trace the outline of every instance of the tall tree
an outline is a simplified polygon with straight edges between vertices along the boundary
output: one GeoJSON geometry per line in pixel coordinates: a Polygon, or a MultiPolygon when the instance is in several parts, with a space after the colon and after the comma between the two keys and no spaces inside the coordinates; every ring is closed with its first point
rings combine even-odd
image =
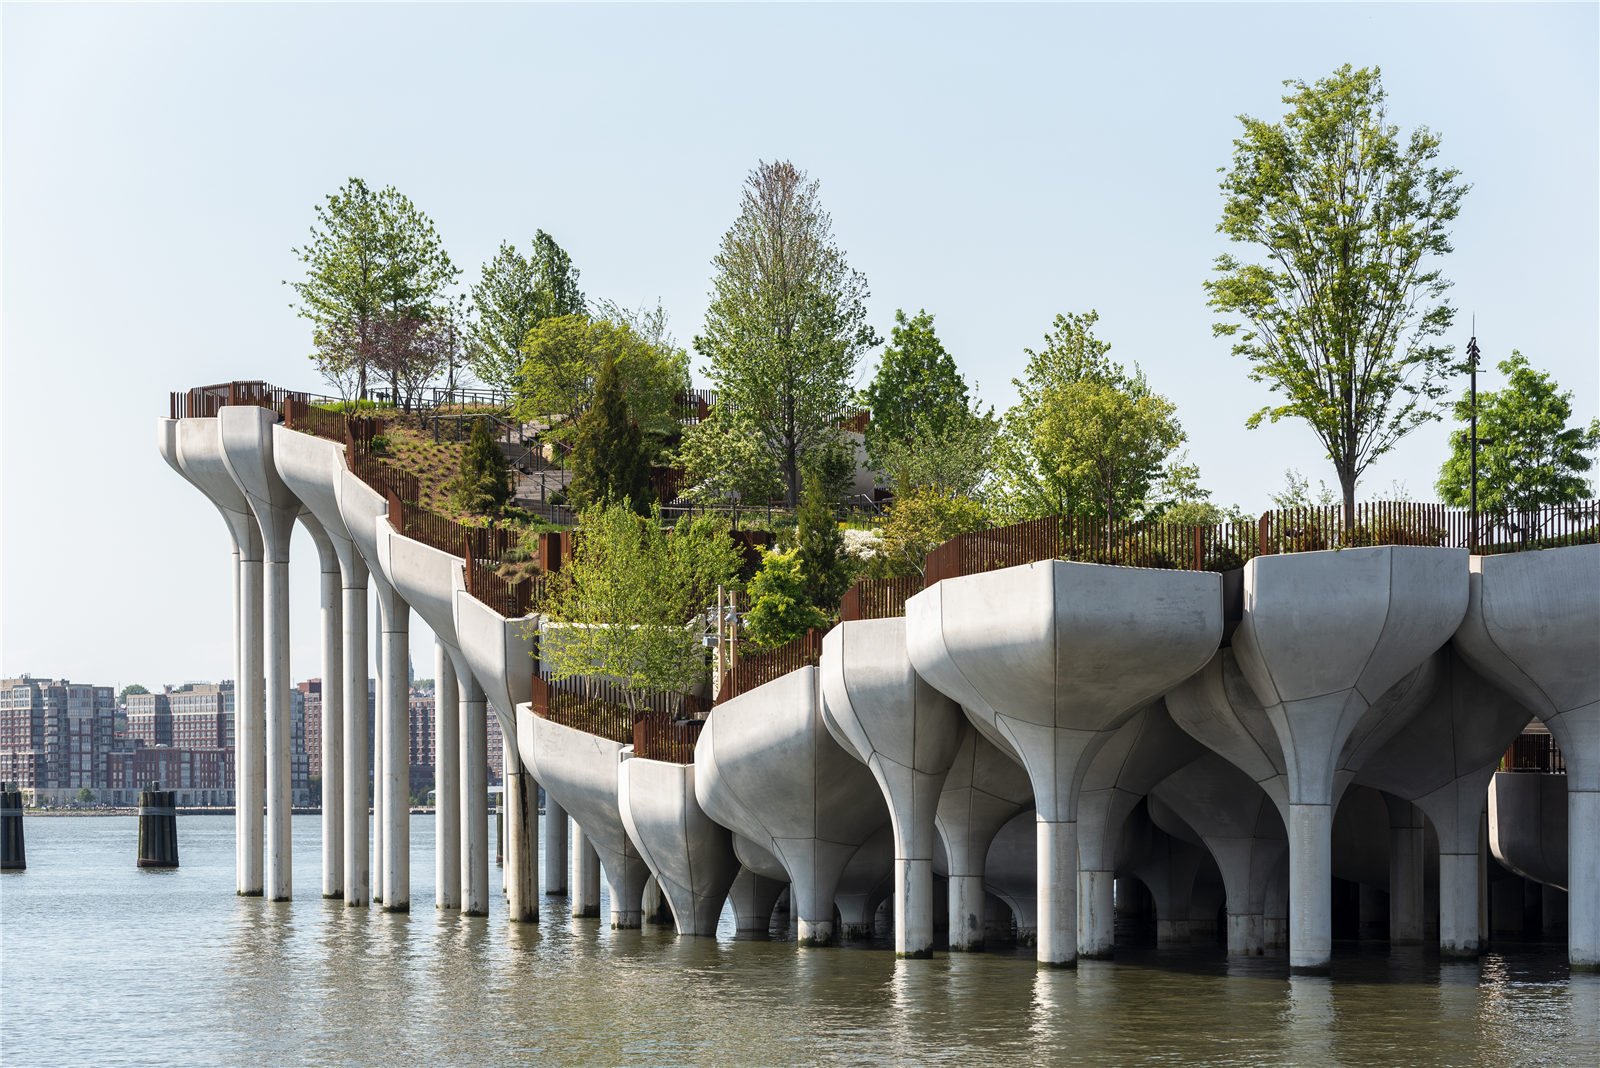
{"type": "Polygon", "coordinates": [[[1260,245],[1264,263],[1247,263],[1225,254],[1215,261],[1216,278],[1206,283],[1211,306],[1245,321],[1215,325],[1216,335],[1236,337],[1233,353],[1251,361],[1251,379],[1268,383],[1284,400],[1254,413],[1247,426],[1291,416],[1306,420],[1328,451],[1343,492],[1346,522],[1352,524],[1355,488],[1365,468],[1416,426],[1437,417],[1434,403],[1444,392],[1451,348],[1432,342],[1449,328],[1455,311],[1443,297],[1450,285],[1432,260],[1452,250],[1447,231],[1467,190],[1456,169],[1437,166],[1440,138],[1422,126],[1405,139],[1397,126],[1389,125],[1379,70],[1343,67],[1312,85],[1293,80],[1283,101],[1292,108],[1278,124],[1240,116],[1245,132],[1234,144],[1233,164],[1221,184],[1226,203],[1218,230],[1232,241],[1260,245]]]}
{"type": "MultiPolygon", "coordinates": [[[[1504,518],[1530,515],[1542,506],[1569,503],[1589,497],[1594,489],[1584,475],[1594,464],[1588,455],[1600,447],[1600,420],[1591,420],[1588,426],[1572,425],[1571,391],[1562,392],[1548,373],[1534,369],[1518,350],[1513,350],[1510,358],[1497,364],[1507,383],[1503,390],[1478,394],[1478,504],[1483,514],[1504,518]]],[[[1443,465],[1436,487],[1442,502],[1463,507],[1470,501],[1470,396],[1463,396],[1454,406],[1454,417],[1461,426],[1450,435],[1451,454],[1443,465]]]]}
{"type": "Polygon", "coordinates": [[[804,593],[811,603],[830,616],[835,612],[849,582],[849,564],[845,556],[843,539],[820,474],[813,470],[807,473],[797,518],[797,554],[804,593]]]}
{"type": "Polygon", "coordinates": [[[526,256],[508,242],[502,242],[494,258],[483,266],[481,276],[469,295],[474,318],[468,332],[468,351],[473,371],[483,383],[513,393],[522,382],[523,361],[522,347],[530,331],[546,318],[584,313],[586,305],[578,285],[579,271],[572,264],[569,255],[545,232],[539,229],[526,256]]]}
{"type": "Polygon", "coordinates": [[[832,236],[830,216],[821,208],[817,184],[789,162],[761,163],[746,179],[739,214],[712,261],[716,271],[703,334],[695,338],[695,347],[707,360],[721,401],[747,414],[779,459],[790,505],[799,499],[802,456],[828,439],[851,399],[851,384],[860,355],[881,342],[866,320],[867,283],[863,275],[850,268],[832,236]]]}
{"type": "Polygon", "coordinates": [[[1068,385],[1081,381],[1103,382],[1137,395],[1148,391],[1137,367],[1132,378],[1107,356],[1111,346],[1094,335],[1098,314],[1093,309],[1085,313],[1058,314],[1041,350],[1024,349],[1028,362],[1024,379],[1013,379],[1019,401],[1004,414],[995,444],[994,494],[996,509],[1015,519],[1074,514],[1091,508],[1093,498],[1085,486],[1075,483],[1059,464],[1045,426],[1046,415],[1068,385]]]}
{"type": "MultiPolygon", "coordinates": [[[[291,250],[306,267],[305,279],[290,284],[300,300],[297,312],[313,322],[319,350],[312,358],[322,363],[333,351],[352,361],[358,395],[365,399],[373,360],[382,349],[379,321],[386,315],[391,325],[407,319],[429,319],[458,275],[430,220],[392,185],[374,193],[363,180],[353,177],[315,209],[317,218],[308,245],[291,250]],[[336,336],[345,338],[341,344],[329,343],[336,336]]],[[[388,374],[392,391],[399,395],[398,373],[388,374]]]]}
{"type": "Polygon", "coordinates": [[[1175,406],[1163,396],[1147,392],[1136,394],[1106,382],[1087,379],[1066,384],[1050,400],[1042,424],[1042,439],[1064,481],[1084,487],[1094,503],[1093,513],[1105,519],[1109,536],[1112,526],[1142,509],[1151,486],[1158,481],[1164,462],[1186,437],[1175,417],[1175,406]]]}
{"type": "Polygon", "coordinates": [[[530,331],[523,346],[524,363],[516,410],[522,420],[552,419],[559,423],[550,434],[560,439],[571,435],[579,419],[596,399],[600,372],[607,360],[617,363],[620,387],[631,416],[645,433],[645,443],[652,457],[665,438],[677,432],[675,413],[678,399],[689,384],[688,356],[682,349],[659,347],[645,340],[624,323],[572,314],[546,318],[530,331]]]}
{"type": "Polygon", "coordinates": [[[569,498],[580,508],[608,500],[627,501],[641,514],[650,504],[649,462],[638,423],[630,417],[620,378],[619,364],[615,358],[607,358],[596,382],[594,403],[579,421],[572,457],[572,476],[568,489],[569,498]]]}
{"type": "Polygon", "coordinates": [[[684,430],[673,461],[685,471],[687,488],[682,491],[683,498],[702,505],[731,505],[733,526],[737,530],[740,509],[766,504],[782,493],[783,483],[776,459],[749,419],[721,404],[712,407],[708,418],[684,430]]]}
{"type": "Polygon", "coordinates": [[[903,310],[896,310],[894,326],[872,381],[862,393],[861,401],[872,413],[865,437],[868,454],[876,468],[883,442],[903,442],[925,424],[936,436],[944,431],[947,423],[968,414],[969,402],[967,385],[934,330],[933,316],[924,310],[909,318],[903,310]]]}

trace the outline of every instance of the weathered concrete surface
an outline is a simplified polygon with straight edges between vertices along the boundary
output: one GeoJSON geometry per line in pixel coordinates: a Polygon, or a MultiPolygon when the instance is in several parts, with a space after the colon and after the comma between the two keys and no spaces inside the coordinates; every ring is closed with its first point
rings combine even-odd
{"type": "Polygon", "coordinates": [[[1011,910],[1019,945],[1031,945],[1037,942],[1038,908],[1038,855],[1037,814],[1030,808],[1019,812],[1003,823],[994,835],[987,851],[984,873],[984,887],[1011,910]]]}
{"type": "Polygon", "coordinates": [[[729,831],[706,816],[695,797],[693,766],[635,758],[630,747],[624,747],[617,771],[617,802],[625,830],[668,902],[678,934],[714,936],[727,896],[740,869],[729,831]]]}
{"type": "Polygon", "coordinates": [[[1266,895],[1269,877],[1289,847],[1277,805],[1242,771],[1220,756],[1209,752],[1164,778],[1152,791],[1152,819],[1168,833],[1178,832],[1160,818],[1163,811],[1174,813],[1199,837],[1218,867],[1226,892],[1227,948],[1230,955],[1254,955],[1264,952],[1266,895]]]}
{"type": "Polygon", "coordinates": [[[343,852],[344,794],[342,756],[343,714],[343,569],[331,537],[308,509],[303,508],[298,519],[318,549],[320,572],[321,705],[322,771],[321,795],[322,851],[322,897],[343,898],[343,852]]]}
{"type": "Polygon", "coordinates": [[[832,942],[834,899],[840,875],[858,848],[890,818],[875,781],[866,767],[838,745],[822,723],[816,668],[805,667],[714,707],[696,745],[695,788],[700,805],[712,819],[771,853],[782,865],[789,878],[801,945],[832,942]]]}
{"type": "Polygon", "coordinates": [[[874,918],[878,909],[894,892],[896,884],[895,837],[891,823],[885,822],[855,851],[840,873],[834,900],[841,928],[839,934],[847,941],[863,940],[871,937],[874,931],[874,918]]]}
{"type": "Polygon", "coordinates": [[[1032,790],[1021,764],[1003,752],[980,731],[968,731],[961,742],[942,786],[935,823],[946,860],[943,870],[936,864],[934,873],[947,876],[949,885],[949,945],[952,950],[982,950],[986,929],[985,866],[995,834],[1020,811],[1032,808],[1032,790]]]}
{"type": "Polygon", "coordinates": [[[436,638],[434,664],[435,695],[434,749],[435,753],[435,903],[437,908],[457,910],[461,907],[460,850],[462,825],[460,786],[460,689],[454,665],[455,656],[443,641],[436,638]]]}
{"type": "Polygon", "coordinates": [[[1140,709],[1111,735],[1093,758],[1080,789],[1078,805],[1079,884],[1078,899],[1078,939],[1080,956],[1109,957],[1114,949],[1115,903],[1114,899],[1115,853],[1124,819],[1147,793],[1178,769],[1206,753],[1205,748],[1174,724],[1159,698],[1140,709]]]}
{"type": "Polygon", "coordinates": [[[1038,812],[1038,960],[1051,965],[1071,965],[1077,957],[1077,794],[1094,752],[1138,707],[1200,669],[1216,650],[1223,631],[1221,577],[1213,573],[1150,570],[1053,561],[944,580],[907,603],[907,646],[917,673],[964,706],[970,718],[993,731],[1027,768],[1038,812]]]}
{"type": "MultiPolygon", "coordinates": [[[[1514,873],[1536,882],[1570,891],[1570,838],[1567,776],[1559,774],[1500,772],[1492,774],[1488,795],[1489,843],[1493,856],[1514,873]]],[[[1600,848],[1600,841],[1590,840],[1587,849],[1600,848]]],[[[1476,891],[1476,874],[1473,870],[1473,886],[1476,891]]]]}
{"type": "Polygon", "coordinates": [[[598,855],[610,890],[611,922],[616,928],[638,928],[642,923],[642,892],[650,871],[625,829],[618,801],[618,763],[624,745],[535,716],[528,704],[517,707],[519,753],[550,796],[555,796],[580,827],[598,855]]]}
{"type": "Polygon", "coordinates": [[[1199,892],[1203,877],[1221,884],[1214,862],[1195,831],[1154,797],[1128,815],[1118,849],[1117,871],[1138,879],[1150,891],[1156,907],[1158,944],[1183,944],[1208,930],[1212,922],[1207,915],[1209,895],[1199,892]],[[1180,831],[1180,835],[1168,832],[1167,827],[1180,831]]]}
{"type": "MultiPolygon", "coordinates": [[[[1478,951],[1478,862],[1479,832],[1489,781],[1501,756],[1525,727],[1531,714],[1521,702],[1490,682],[1469,666],[1452,645],[1436,654],[1438,683],[1431,697],[1397,733],[1362,762],[1356,781],[1420,807],[1434,827],[1440,846],[1440,950],[1447,955],[1475,955],[1478,951]]],[[[1408,887],[1409,901],[1399,934],[1395,931],[1397,917],[1391,919],[1391,941],[1404,942],[1419,938],[1420,906],[1415,899],[1421,888],[1408,887]]]]}
{"type": "Polygon", "coordinates": [[[763,937],[768,936],[776,902],[787,886],[787,881],[767,877],[741,865],[730,888],[729,899],[734,909],[736,934],[742,937],[763,937]]]}
{"type": "Polygon", "coordinates": [[[936,814],[943,784],[963,738],[972,730],[958,705],[917,676],[906,653],[904,618],[845,622],[825,635],[820,665],[824,722],[835,739],[869,767],[882,792],[892,819],[896,953],[910,957],[931,956],[933,947],[933,864],[936,814]]]}
{"type": "Polygon", "coordinates": [[[1569,959],[1575,968],[1600,969],[1600,850],[1593,846],[1600,838],[1600,654],[1600,544],[1472,558],[1469,605],[1456,638],[1456,648],[1472,666],[1520,701],[1549,728],[1566,760],[1568,796],[1569,869],[1569,959]]]}
{"type": "Polygon", "coordinates": [[[1367,734],[1393,734],[1416,705],[1398,702],[1369,716],[1384,695],[1447,641],[1467,609],[1466,550],[1413,547],[1380,547],[1256,557],[1245,566],[1245,608],[1232,645],[1237,662],[1271,723],[1286,768],[1291,872],[1291,968],[1327,968],[1331,954],[1331,863],[1329,847],[1338,776],[1358,771],[1346,762],[1347,745],[1359,750],[1367,734]]]}

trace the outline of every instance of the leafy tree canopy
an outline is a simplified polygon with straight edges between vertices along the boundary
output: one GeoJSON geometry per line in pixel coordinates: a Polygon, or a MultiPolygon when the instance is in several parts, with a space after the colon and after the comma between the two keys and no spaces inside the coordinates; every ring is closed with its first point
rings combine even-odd
{"type": "Polygon", "coordinates": [[[743,636],[754,645],[764,648],[777,646],[801,636],[807,629],[825,627],[829,620],[811,601],[806,593],[798,549],[782,552],[770,552],[764,557],[763,564],[752,580],[749,587],[750,607],[745,616],[743,636]]]}
{"type": "Polygon", "coordinates": [[[881,342],[866,320],[867,283],[863,275],[851,269],[833,239],[830,217],[821,207],[816,184],[790,162],[762,163],[746,179],[738,217],[725,235],[713,263],[716,271],[703,333],[695,338],[695,348],[707,359],[720,401],[745,413],[777,457],[790,505],[798,501],[803,456],[828,441],[851,400],[851,384],[860,355],[881,342]]]}
{"type": "Polygon", "coordinates": [[[797,518],[796,539],[803,591],[807,599],[825,613],[832,615],[850,580],[850,563],[845,556],[843,538],[820,474],[814,470],[807,474],[797,518]]]}
{"type": "Polygon", "coordinates": [[[548,432],[555,439],[569,439],[576,430],[577,421],[595,398],[599,375],[607,360],[617,363],[620,387],[632,419],[639,424],[652,457],[665,438],[677,433],[676,410],[678,399],[689,386],[688,355],[681,350],[665,349],[648,341],[624,323],[573,314],[544,319],[529,332],[523,346],[522,384],[515,409],[519,418],[528,421],[554,418],[565,422],[548,432]]]}
{"type": "Polygon", "coordinates": [[[933,490],[948,496],[982,498],[992,470],[994,446],[1000,423],[993,415],[965,412],[946,420],[941,428],[933,419],[918,415],[912,419],[909,431],[903,439],[879,439],[874,466],[889,479],[897,497],[933,490]]]}
{"type": "Polygon", "coordinates": [[[1242,321],[1216,324],[1215,334],[1235,338],[1233,353],[1251,362],[1251,379],[1266,383],[1282,400],[1253,414],[1248,426],[1292,416],[1307,422],[1329,453],[1343,493],[1347,519],[1352,522],[1355,485],[1370,463],[1390,450],[1403,435],[1437,415],[1433,404],[1443,393],[1451,348],[1434,343],[1453,322],[1454,310],[1444,298],[1450,285],[1434,262],[1452,249],[1447,232],[1468,189],[1457,170],[1436,165],[1441,139],[1423,126],[1406,136],[1389,123],[1379,69],[1353,69],[1348,64],[1315,83],[1287,81],[1289,111],[1278,124],[1240,115],[1244,129],[1221,185],[1226,200],[1218,230],[1232,241],[1259,246],[1261,263],[1218,256],[1215,278],[1205,284],[1211,306],[1242,321]]]}
{"type": "MultiPolygon", "coordinates": [[[[1589,454],[1600,448],[1600,420],[1591,420],[1588,426],[1569,425],[1572,418],[1571,391],[1562,392],[1548,373],[1536,370],[1514,349],[1510,358],[1497,364],[1507,383],[1502,390],[1478,394],[1478,503],[1481,513],[1508,516],[1535,511],[1542,506],[1563,504],[1591,497],[1593,486],[1584,476],[1594,464],[1589,454]]],[[[1442,467],[1436,487],[1442,501],[1453,506],[1466,506],[1470,499],[1470,397],[1465,395],[1454,405],[1454,417],[1461,426],[1450,434],[1451,454],[1442,467]]]]}
{"type": "Polygon", "coordinates": [[[924,426],[941,435],[950,421],[967,416],[969,409],[968,387],[934,330],[934,317],[924,309],[909,318],[903,309],[896,312],[890,340],[881,357],[874,378],[861,395],[860,402],[872,412],[866,435],[867,452],[875,468],[883,469],[879,462],[880,442],[903,442],[924,426]]]}
{"type": "Polygon", "coordinates": [[[735,529],[740,507],[757,507],[783,495],[783,482],[776,458],[749,418],[721,403],[714,405],[708,418],[685,429],[673,462],[685,470],[687,486],[681,493],[685,499],[700,505],[732,505],[735,529]]]}
{"type": "Polygon", "coordinates": [[[1150,486],[1157,481],[1167,457],[1186,439],[1170,400],[1150,392],[1133,393],[1108,382],[1086,379],[1069,383],[1049,392],[1037,436],[1045,454],[1054,457],[1056,477],[1065,485],[1081,487],[1092,506],[1079,511],[1105,518],[1109,524],[1133,517],[1145,507],[1150,486]]]}
{"type": "Polygon", "coordinates": [[[130,695],[141,694],[147,694],[151,692],[141,684],[135,683],[124,687],[119,694],[119,700],[125,702],[130,695]]]}
{"type": "Polygon", "coordinates": [[[480,381],[513,393],[522,384],[522,346],[530,330],[547,318],[585,313],[586,305],[578,286],[579,272],[568,255],[545,231],[537,230],[530,252],[525,255],[509,243],[502,242],[494,258],[484,265],[479,282],[473,286],[470,294],[473,320],[468,332],[468,353],[472,368],[480,381]]]}
{"type": "Polygon", "coordinates": [[[990,525],[988,512],[980,501],[935,487],[928,487],[897,494],[887,513],[883,527],[883,539],[878,555],[884,578],[924,574],[926,554],[955,536],[984,529],[990,525]]]}
{"type": "Polygon", "coordinates": [[[595,401],[579,421],[572,456],[572,477],[568,487],[568,496],[579,508],[608,500],[630,502],[634,509],[642,513],[650,504],[649,461],[640,427],[630,416],[629,407],[623,393],[619,364],[614,356],[608,356],[601,369],[595,389],[595,401]]]}

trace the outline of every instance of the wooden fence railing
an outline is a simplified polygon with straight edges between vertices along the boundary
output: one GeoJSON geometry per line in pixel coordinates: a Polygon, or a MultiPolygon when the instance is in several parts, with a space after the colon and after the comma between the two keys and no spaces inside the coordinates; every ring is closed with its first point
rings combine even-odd
{"type": "Polygon", "coordinates": [[[694,695],[654,693],[632,696],[632,706],[627,688],[613,681],[589,677],[550,681],[537,673],[533,674],[531,707],[536,716],[622,744],[633,744],[635,757],[685,764],[694,762],[693,749],[709,709],[707,701],[694,695]]]}
{"type": "Polygon", "coordinates": [[[1565,758],[1549,733],[1529,733],[1521,734],[1501,758],[1499,771],[1517,772],[1566,773],[1565,758]]]}
{"type": "Polygon", "coordinates": [[[841,622],[861,620],[893,618],[905,616],[905,602],[924,588],[922,576],[913,576],[883,579],[864,578],[857,581],[846,592],[840,603],[839,614],[841,622]]]}
{"type": "Polygon", "coordinates": [[[720,703],[747,692],[800,668],[818,664],[824,631],[813,628],[791,641],[768,650],[748,653],[736,645],[731,666],[725,671],[718,689],[716,701],[720,703]]]}
{"type": "Polygon", "coordinates": [[[222,407],[237,405],[259,406],[281,411],[286,403],[292,399],[302,403],[308,402],[309,395],[302,391],[287,390],[262,381],[234,381],[170,393],[170,418],[214,418],[222,407]]]}

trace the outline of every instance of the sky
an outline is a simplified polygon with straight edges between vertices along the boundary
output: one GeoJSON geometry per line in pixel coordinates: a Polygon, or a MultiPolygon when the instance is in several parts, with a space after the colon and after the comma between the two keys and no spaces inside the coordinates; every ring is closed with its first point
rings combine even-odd
{"type": "MultiPolygon", "coordinates": [[[[1060,312],[1098,310],[1098,335],[1177,404],[1191,458],[1217,502],[1263,511],[1289,468],[1338,484],[1310,429],[1292,420],[1250,431],[1244,421],[1273,397],[1213,333],[1202,284],[1221,252],[1219,178],[1243,114],[1277,120],[1284,79],[1316,80],[1343,64],[1381,67],[1393,122],[1439,133],[1443,160],[1471,183],[1443,269],[1460,315],[1449,340],[1464,348],[1473,320],[1488,365],[1518,349],[1572,393],[1583,422],[1600,408],[1600,174],[1600,5],[1237,5],[235,5],[5,5],[0,11],[0,412],[0,672],[151,686],[232,675],[228,538],[216,511],[161,461],[155,432],[172,390],[238,378],[318,391],[306,322],[294,315],[289,287],[318,202],[352,176],[398,188],[432,218],[466,285],[505,239],[523,245],[544,228],[574,257],[585,293],[633,306],[661,301],[686,347],[702,326],[716,245],[735,217],[742,180],[760,160],[790,159],[816,179],[839,246],[870,282],[870,319],[886,337],[897,308],[933,312],[939,336],[986,403],[1008,407],[1027,358],[1060,312]]],[[[1357,496],[1432,498],[1447,427],[1436,423],[1413,434],[1369,470],[1357,496]]],[[[301,531],[293,547],[291,675],[319,675],[316,549],[301,531]]],[[[432,637],[414,617],[411,646],[418,676],[432,675],[432,637]]]]}

